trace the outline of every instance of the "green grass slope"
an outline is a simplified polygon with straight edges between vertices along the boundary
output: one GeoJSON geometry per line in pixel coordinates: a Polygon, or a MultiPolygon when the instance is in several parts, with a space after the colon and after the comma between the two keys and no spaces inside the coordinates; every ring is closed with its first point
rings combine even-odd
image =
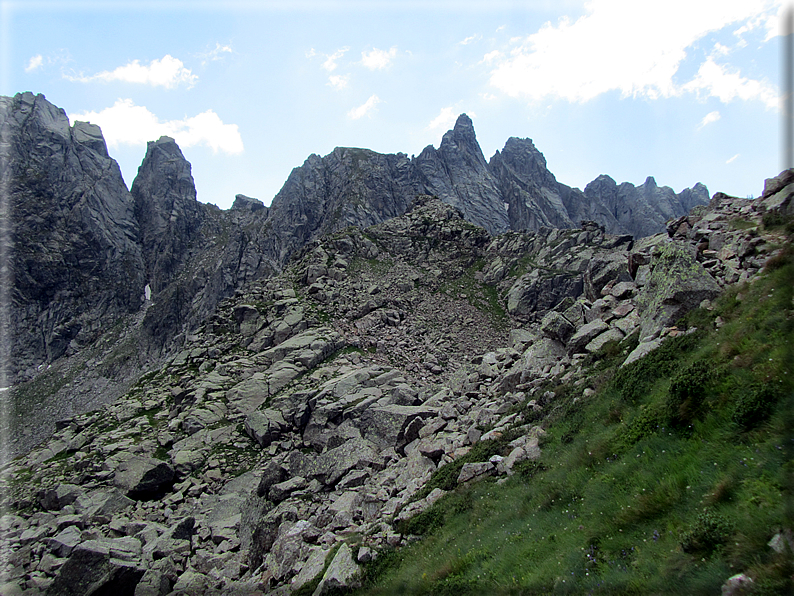
{"type": "MultiPolygon", "coordinates": [[[[794,253],[789,247],[751,284],[728,289],[711,310],[697,309],[684,322],[693,332],[669,339],[656,351],[623,369],[619,367],[629,345],[610,345],[589,363],[584,383],[545,387],[555,393],[540,422],[547,432],[540,461],[527,463],[502,485],[489,480],[457,488],[403,527],[404,532],[422,537],[403,549],[383,553],[366,567],[360,594],[718,594],[727,577],[743,572],[754,580],[750,594],[783,594],[791,592],[792,550],[778,553],[767,544],[781,531],[794,528],[792,505],[792,449],[794,305],[794,253]],[[596,388],[596,394],[583,398],[583,387],[596,388]]],[[[455,475],[441,468],[430,484],[447,488],[455,475]]],[[[485,459],[506,445],[504,441],[471,452],[485,459]]]]}

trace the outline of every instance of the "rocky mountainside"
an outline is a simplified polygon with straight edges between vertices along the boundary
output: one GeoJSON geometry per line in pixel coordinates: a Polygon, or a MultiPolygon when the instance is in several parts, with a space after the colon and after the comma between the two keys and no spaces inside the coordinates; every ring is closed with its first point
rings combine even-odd
{"type": "MultiPolygon", "coordinates": [[[[642,239],[607,233],[602,225],[585,221],[582,227],[492,234],[466,220],[462,211],[431,195],[416,197],[404,214],[366,228],[350,227],[307,242],[279,275],[255,277],[226,299],[185,339],[181,350],[141,379],[113,404],[60,421],[53,438],[5,466],[2,489],[9,511],[0,520],[5,552],[3,593],[46,594],[126,593],[138,595],[327,593],[356,585],[361,565],[385,550],[411,542],[400,525],[442,498],[447,489],[427,483],[442,473],[453,487],[493,475],[507,478],[520,465],[542,455],[546,415],[563,405],[543,386],[552,379],[580,388],[576,400],[593,395],[584,373],[593,356],[607,349],[633,362],[686,331],[675,326],[695,306],[708,306],[728,285],[751,280],[782,251],[778,234],[759,225],[764,213],[791,214],[792,172],[768,183],[764,197],[751,202],[717,193],[708,205],[669,222],[666,232],[642,239]],[[502,455],[491,455],[487,445],[500,441],[502,455]]],[[[272,219],[277,203],[268,212],[243,196],[230,216],[246,210],[272,219]]]]}
{"type": "Polygon", "coordinates": [[[11,231],[3,240],[9,256],[10,307],[5,319],[12,345],[3,373],[11,384],[12,452],[24,451],[51,432],[54,421],[110,402],[129,388],[138,376],[181,348],[189,335],[213,313],[220,301],[244,290],[248,282],[277,274],[306,244],[349,226],[368,227],[405,213],[418,194],[430,194],[459,209],[467,220],[493,233],[515,230],[578,226],[582,219],[594,221],[610,233],[641,235],[660,231],[666,218],[683,215],[692,204],[709,199],[701,184],[679,194],[647,183],[639,190],[629,184],[589,186],[583,192],[558,184],[530,140],[511,139],[488,163],[482,154],[470,119],[463,114],[436,149],[428,146],[418,157],[379,154],[365,149],[338,148],[324,158],[314,155],[293,171],[269,208],[241,194],[227,212],[197,201],[190,166],[173,140],[167,137],[151,142],[129,193],[97,127],[86,123],[69,124],[66,114],[39,95],[24,93],[0,101],[2,184],[5,190],[4,223],[11,231]]]}
{"type": "Polygon", "coordinates": [[[104,330],[122,316],[139,310],[143,302],[145,280],[143,255],[138,240],[140,229],[134,211],[134,201],[123,182],[118,165],[108,154],[100,128],[83,122],[70,127],[65,113],[41,97],[22,93],[14,98],[0,98],[0,177],[8,209],[4,215],[10,219],[12,256],[11,269],[11,378],[19,371],[29,370],[32,377],[37,366],[54,361],[79,346],[95,342],[104,330]]]}

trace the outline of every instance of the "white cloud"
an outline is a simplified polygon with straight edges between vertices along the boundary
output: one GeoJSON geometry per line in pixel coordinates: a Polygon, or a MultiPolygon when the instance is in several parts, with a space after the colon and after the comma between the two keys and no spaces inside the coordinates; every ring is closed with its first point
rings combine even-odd
{"type": "Polygon", "coordinates": [[[362,52],[362,65],[371,70],[378,70],[386,68],[390,64],[392,59],[397,55],[397,48],[393,47],[386,51],[375,48],[368,52],[362,52]]]}
{"type": "Polygon", "coordinates": [[[322,65],[322,66],[326,71],[331,72],[335,70],[338,66],[336,62],[339,59],[349,50],[349,47],[343,47],[338,50],[334,53],[330,55],[326,55],[326,59],[322,65]]]}
{"type": "Polygon", "coordinates": [[[436,130],[440,129],[445,131],[451,129],[454,125],[458,116],[458,114],[454,107],[450,106],[442,108],[438,116],[431,121],[427,127],[428,130],[436,130]]]}
{"type": "Polygon", "coordinates": [[[730,49],[726,46],[718,42],[714,44],[714,49],[712,55],[727,55],[730,53],[730,49]]]}
{"type": "Polygon", "coordinates": [[[358,107],[350,110],[347,115],[352,119],[356,120],[361,118],[371,112],[378,104],[382,102],[378,96],[373,94],[365,103],[358,107]]]}
{"type": "Polygon", "coordinates": [[[485,63],[490,63],[502,56],[502,52],[498,50],[494,50],[484,55],[482,62],[485,63]]]}
{"type": "Polygon", "coordinates": [[[725,164],[729,164],[736,160],[740,155],[741,154],[737,154],[727,160],[725,164]]]}
{"type": "Polygon", "coordinates": [[[349,81],[350,75],[330,75],[329,78],[329,82],[328,84],[335,88],[340,89],[346,88],[349,81]]]}
{"type": "Polygon", "coordinates": [[[745,0],[741,2],[725,2],[721,0],[669,0],[665,2],[638,2],[634,0],[594,0],[586,5],[587,14],[573,22],[565,17],[555,25],[548,22],[535,33],[522,40],[508,55],[499,61],[491,74],[491,84],[509,95],[537,100],[547,96],[558,97],[573,102],[585,102],[603,93],[618,90],[622,96],[666,97],[678,95],[683,91],[673,80],[689,47],[710,32],[718,31],[731,24],[746,23],[777,10],[768,0],[745,0]]]}
{"type": "Polygon", "coordinates": [[[213,110],[208,110],[195,116],[179,120],[162,121],[144,106],[136,106],[131,99],[118,99],[114,105],[99,112],[88,112],[69,115],[71,121],[87,121],[99,125],[107,142],[110,147],[121,145],[141,145],[165,135],[173,137],[181,147],[204,146],[211,148],[214,153],[221,152],[232,154],[243,153],[243,144],[237,124],[225,124],[213,110]]]}
{"type": "Polygon", "coordinates": [[[25,72],[32,72],[42,67],[43,65],[43,56],[40,54],[30,58],[28,64],[25,68],[25,72]]]}
{"type": "Polygon", "coordinates": [[[482,37],[483,36],[479,34],[475,34],[466,38],[460,42],[458,43],[461,45],[467,45],[474,42],[479,41],[482,37]]]}
{"type": "Polygon", "coordinates": [[[191,88],[199,78],[185,67],[182,61],[167,54],[161,59],[152,60],[148,65],[142,65],[139,60],[134,60],[126,65],[117,68],[112,71],[105,71],[89,76],[75,76],[63,75],[69,80],[79,82],[101,81],[106,82],[118,81],[156,86],[162,86],[166,88],[173,88],[183,83],[191,88]]]}
{"type": "Polygon", "coordinates": [[[222,45],[217,42],[215,48],[207,52],[198,54],[198,57],[202,59],[202,65],[206,65],[208,62],[215,61],[219,60],[223,58],[223,54],[230,53],[234,53],[230,45],[222,45]]]}
{"type": "Polygon", "coordinates": [[[721,117],[719,111],[712,111],[705,116],[700,123],[697,130],[703,129],[702,128],[711,123],[718,121],[721,117]]]}
{"type": "Polygon", "coordinates": [[[716,63],[710,56],[700,67],[694,79],[682,86],[683,90],[696,93],[708,97],[715,97],[724,103],[737,99],[748,100],[760,100],[770,108],[775,108],[779,106],[779,99],[777,91],[768,83],[742,77],[738,71],[730,72],[723,66],[716,63]]]}
{"type": "Polygon", "coordinates": [[[493,94],[489,93],[481,93],[480,95],[483,99],[487,101],[491,101],[497,99],[497,96],[493,94]]]}

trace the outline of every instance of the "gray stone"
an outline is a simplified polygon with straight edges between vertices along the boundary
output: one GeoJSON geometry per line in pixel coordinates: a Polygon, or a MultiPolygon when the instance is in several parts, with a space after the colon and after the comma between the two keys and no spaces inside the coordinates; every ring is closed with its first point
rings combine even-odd
{"type": "Polygon", "coordinates": [[[476,462],[472,463],[465,463],[462,467],[457,480],[458,485],[464,483],[476,478],[480,478],[492,475],[496,470],[495,466],[490,462],[476,462]]]}
{"type": "Polygon", "coordinates": [[[637,304],[641,314],[641,338],[649,335],[655,330],[674,325],[678,320],[705,300],[711,300],[717,297],[721,291],[719,286],[714,279],[693,256],[692,252],[683,247],[671,242],[663,247],[653,263],[653,272],[637,298],[637,304]]]}
{"type": "Polygon", "coordinates": [[[730,577],[722,586],[721,591],[722,596],[739,596],[751,593],[754,583],[752,579],[744,573],[740,573],[730,577]]]}
{"type": "Polygon", "coordinates": [[[640,343],[628,356],[625,361],[621,365],[621,367],[626,366],[643,357],[660,346],[664,338],[657,338],[652,340],[640,343]]]}
{"type": "Polygon", "coordinates": [[[575,328],[573,324],[561,314],[555,311],[551,311],[544,316],[541,322],[541,331],[552,339],[557,340],[564,344],[571,336],[575,332],[575,328]]]}
{"type": "Polygon", "coordinates": [[[169,463],[155,458],[135,456],[121,463],[117,469],[114,479],[114,484],[126,492],[127,496],[134,499],[147,498],[169,490],[174,478],[174,470],[169,463]]]}
{"type": "Polygon", "coordinates": [[[588,343],[609,329],[609,325],[600,319],[597,319],[580,327],[569,340],[567,346],[572,353],[579,353],[583,351],[588,343]]]}
{"type": "Polygon", "coordinates": [[[353,558],[352,551],[347,543],[343,543],[329,565],[321,581],[312,596],[321,596],[330,590],[335,589],[345,589],[354,588],[360,586],[359,575],[360,577],[360,569],[353,558]]]}
{"type": "Polygon", "coordinates": [[[585,352],[593,353],[598,351],[609,342],[622,340],[624,336],[622,332],[615,328],[610,328],[593,339],[585,346],[585,352]]]}
{"type": "Polygon", "coordinates": [[[55,488],[46,490],[40,500],[42,507],[47,510],[59,510],[67,505],[71,504],[84,492],[83,489],[76,485],[64,483],[59,485],[55,488]]]}
{"type": "Polygon", "coordinates": [[[134,501],[123,494],[116,488],[100,489],[82,495],[75,501],[74,506],[77,512],[83,514],[90,519],[100,519],[105,518],[109,521],[116,514],[125,510],[133,505],[134,501]]]}
{"type": "Polygon", "coordinates": [[[415,428],[416,436],[411,437],[410,433],[406,434],[410,424],[416,419],[423,420],[438,415],[438,409],[425,406],[412,406],[388,405],[383,407],[371,408],[362,413],[358,424],[364,438],[372,442],[378,451],[391,447],[399,451],[410,441],[417,438],[421,425],[415,428]]]}
{"type": "Polygon", "coordinates": [[[82,533],[77,526],[69,526],[53,537],[47,540],[48,547],[57,557],[68,557],[76,546],[82,541],[82,533]]]}
{"type": "Polygon", "coordinates": [[[279,438],[282,432],[287,429],[287,424],[282,415],[279,411],[271,409],[253,411],[245,418],[245,427],[246,433],[262,447],[266,447],[279,438]]]}
{"type": "Polygon", "coordinates": [[[268,496],[269,500],[275,503],[279,503],[289,497],[291,493],[305,489],[308,485],[308,481],[298,475],[283,482],[272,485],[269,491],[268,496]]]}
{"type": "Polygon", "coordinates": [[[146,570],[136,565],[111,558],[111,549],[106,543],[90,540],[77,545],[71,553],[68,559],[61,567],[47,593],[63,596],[83,596],[90,593],[110,593],[121,592],[137,585],[146,570]]]}
{"type": "Polygon", "coordinates": [[[501,467],[506,473],[511,474],[514,466],[521,461],[530,460],[535,460],[539,459],[541,455],[541,451],[538,445],[538,438],[536,437],[529,440],[523,444],[515,447],[501,463],[501,467]]]}
{"type": "Polygon", "coordinates": [[[191,569],[187,569],[179,576],[176,582],[173,586],[171,594],[175,596],[179,595],[190,596],[197,594],[203,594],[207,588],[208,580],[207,576],[191,569]]]}

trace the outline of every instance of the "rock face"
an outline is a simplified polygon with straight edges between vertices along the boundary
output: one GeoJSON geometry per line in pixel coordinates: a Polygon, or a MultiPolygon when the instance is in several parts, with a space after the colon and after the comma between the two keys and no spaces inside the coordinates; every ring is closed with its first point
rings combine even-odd
{"type": "MultiPolygon", "coordinates": [[[[559,184],[551,172],[547,169],[545,158],[535,147],[531,140],[511,137],[501,152],[497,151],[489,163],[489,168],[498,181],[504,201],[509,205],[508,212],[511,229],[518,230],[522,229],[537,230],[541,227],[569,228],[575,227],[573,221],[562,198],[571,194],[571,189],[559,184]]],[[[594,219],[588,216],[582,219],[594,219]]]]}
{"type": "Polygon", "coordinates": [[[466,219],[496,235],[511,228],[504,200],[497,186],[497,182],[491,173],[477,141],[471,119],[463,113],[457,120],[453,129],[444,134],[438,151],[431,146],[424,149],[416,160],[415,165],[420,183],[416,188],[418,192],[439,196],[444,202],[460,209],[466,219]]]}
{"type": "Polygon", "coordinates": [[[143,257],[138,241],[139,227],[135,217],[133,200],[126,188],[117,164],[109,157],[100,128],[78,121],[71,127],[65,112],[46,101],[43,96],[24,93],[12,98],[0,98],[0,176],[5,204],[2,215],[11,221],[10,279],[13,289],[10,296],[11,348],[8,373],[11,381],[34,377],[37,367],[91,344],[119,318],[140,308],[144,294],[143,257]]]}
{"type": "Polygon", "coordinates": [[[619,185],[610,177],[601,175],[585,187],[582,199],[575,200],[571,195],[566,202],[570,215],[574,221],[593,220],[603,224],[609,233],[628,233],[638,238],[658,233],[667,221],[688,213],[694,206],[704,204],[709,200],[708,191],[704,185],[698,184],[677,194],[668,187],[658,187],[653,177],[648,177],[643,185],[638,187],[626,182],[619,185]]]}
{"type": "Polygon", "coordinates": [[[268,248],[278,263],[282,264],[307,242],[325,234],[351,226],[366,227],[404,213],[416,193],[411,182],[412,173],[411,162],[404,154],[384,155],[366,149],[348,148],[337,148],[324,158],[312,154],[300,168],[295,168],[271,204],[269,220],[272,226],[268,238],[268,248]]]}
{"type": "Polygon", "coordinates": [[[135,215],[140,227],[140,242],[146,266],[146,280],[155,295],[165,288],[184,264],[187,249],[197,240],[204,214],[196,198],[196,192],[190,165],[173,139],[164,135],[159,140],[148,143],[146,153],[130,191],[135,202],[135,215]]]}

